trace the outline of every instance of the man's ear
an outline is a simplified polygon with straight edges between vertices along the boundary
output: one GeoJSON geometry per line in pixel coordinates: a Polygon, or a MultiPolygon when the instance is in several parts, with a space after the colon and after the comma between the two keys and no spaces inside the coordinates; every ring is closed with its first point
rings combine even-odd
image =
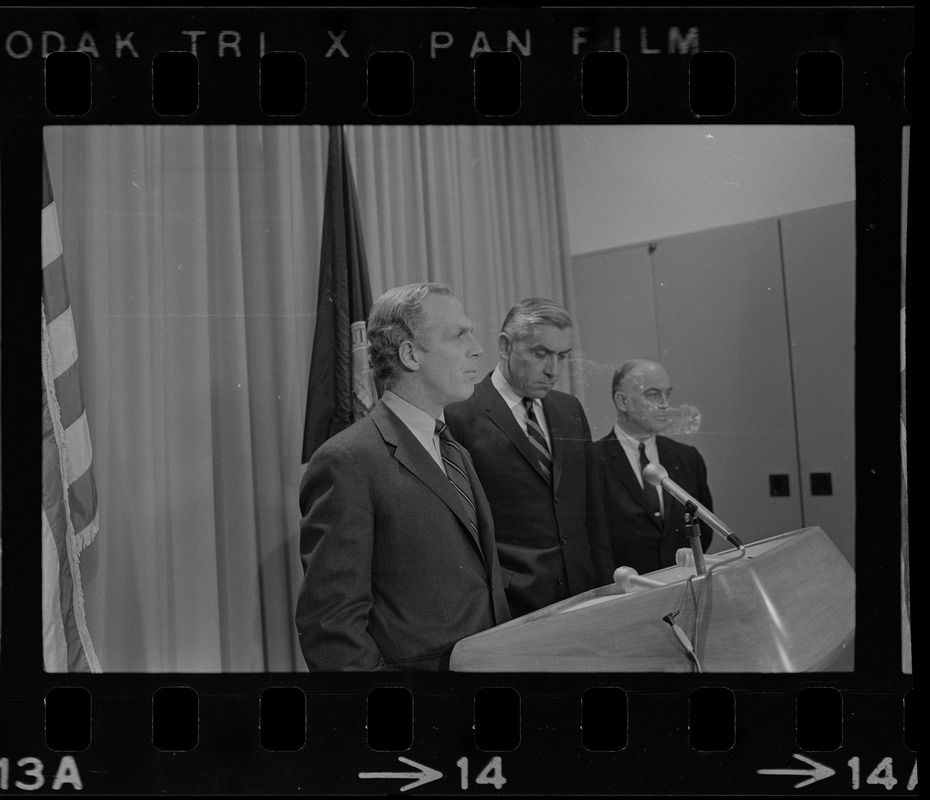
{"type": "Polygon", "coordinates": [[[626,397],[623,391],[618,389],[615,393],[614,391],[613,399],[615,406],[618,411],[626,411],[626,397]]]}
{"type": "Polygon", "coordinates": [[[506,333],[501,332],[498,337],[498,352],[501,359],[505,359],[509,357],[512,351],[513,345],[510,337],[506,333]]]}
{"type": "Polygon", "coordinates": [[[398,349],[398,360],[402,368],[411,372],[415,372],[419,370],[420,365],[419,356],[420,354],[412,341],[407,340],[401,343],[398,349]]]}

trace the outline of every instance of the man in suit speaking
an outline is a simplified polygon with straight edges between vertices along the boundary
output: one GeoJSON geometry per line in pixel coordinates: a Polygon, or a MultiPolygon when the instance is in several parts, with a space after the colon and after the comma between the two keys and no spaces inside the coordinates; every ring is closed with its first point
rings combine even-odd
{"type": "Polygon", "coordinates": [[[592,438],[584,410],[577,398],[553,389],[573,348],[572,322],[566,310],[549,299],[529,298],[515,305],[506,316],[498,340],[500,363],[476,388],[470,400],[447,407],[445,416],[456,438],[469,450],[491,506],[505,590],[512,614],[516,617],[611,581],[613,567],[607,535],[590,506],[593,502],[586,449],[592,438]]]}
{"type": "Polygon", "coordinates": [[[386,392],[370,414],[325,442],[312,456],[300,485],[301,554],[305,570],[297,601],[296,622],[303,654],[310,670],[445,669],[456,641],[510,619],[494,544],[491,512],[468,455],[453,440],[443,420],[444,406],[472,395],[481,349],[460,303],[446,284],[422,283],[389,290],[373,304],[368,321],[369,357],[374,376],[384,381],[386,392]]]}
{"type": "MultiPolygon", "coordinates": [[[[615,563],[635,568],[641,574],[675,565],[677,549],[689,547],[684,517],[685,507],[667,493],[644,481],[642,472],[648,462],[657,462],[666,469],[670,478],[711,511],[712,505],[704,460],[696,448],[661,435],[668,429],[672,412],[669,402],[672,387],[666,370],[657,361],[632,358],[615,371],[612,383],[613,398],[618,413],[616,425],[609,434],[591,445],[591,452],[598,469],[598,483],[615,563]]],[[[706,549],[711,542],[712,531],[701,522],[701,545],[706,549]]]]}

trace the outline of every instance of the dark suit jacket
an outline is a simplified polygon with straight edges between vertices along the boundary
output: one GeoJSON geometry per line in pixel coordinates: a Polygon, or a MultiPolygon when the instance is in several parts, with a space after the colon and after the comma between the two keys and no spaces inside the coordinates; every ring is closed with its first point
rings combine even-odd
{"type": "Polygon", "coordinates": [[[296,621],[303,655],[310,670],[371,670],[380,669],[433,670],[447,667],[450,650],[458,640],[510,619],[493,541],[493,525],[487,501],[471,465],[465,460],[476,502],[480,533],[475,537],[453,485],[412,433],[385,405],[379,403],[369,415],[324,443],[312,456],[300,486],[301,552],[305,573],[298,595],[296,621]]]}
{"type": "MultiPolygon", "coordinates": [[[[641,575],[675,564],[676,550],[690,546],[685,527],[685,507],[663,489],[664,519],[660,525],[647,508],[643,490],[616,435],[612,432],[589,446],[597,469],[599,493],[616,564],[634,567],[641,575]]],[[[669,478],[712,511],[712,500],[706,480],[706,467],[702,457],[695,447],[658,435],[656,441],[660,463],[668,472],[669,478]]],[[[701,522],[701,542],[705,550],[711,543],[712,531],[701,522]]]]}
{"type": "Polygon", "coordinates": [[[590,430],[581,403],[571,395],[552,390],[542,401],[553,449],[553,487],[549,486],[540,471],[527,436],[488,376],[477,385],[471,399],[446,407],[445,418],[456,439],[469,450],[491,506],[498,552],[508,601],[513,616],[521,615],[611,581],[613,566],[606,530],[597,526],[597,517],[590,508],[589,479],[590,466],[585,449],[590,442],[590,430]]]}

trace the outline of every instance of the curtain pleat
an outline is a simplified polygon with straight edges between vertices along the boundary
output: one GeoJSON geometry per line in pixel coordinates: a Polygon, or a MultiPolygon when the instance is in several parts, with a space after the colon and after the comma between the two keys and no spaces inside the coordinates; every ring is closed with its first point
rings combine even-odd
{"type": "MultiPolygon", "coordinates": [[[[295,596],[300,579],[298,490],[303,417],[314,324],[323,214],[327,128],[313,127],[90,126],[46,128],[46,147],[60,218],[97,473],[102,534],[81,556],[88,622],[101,664],[106,671],[292,671],[304,669],[293,623],[295,596]]],[[[347,127],[373,294],[416,280],[451,282],[477,328],[486,372],[497,362],[497,336],[502,318],[514,301],[536,294],[571,304],[569,262],[557,141],[550,127],[347,127]]]]}

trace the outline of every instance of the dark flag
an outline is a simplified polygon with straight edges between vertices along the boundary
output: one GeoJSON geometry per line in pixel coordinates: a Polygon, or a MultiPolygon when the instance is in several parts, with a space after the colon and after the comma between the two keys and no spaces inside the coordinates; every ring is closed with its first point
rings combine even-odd
{"type": "Polygon", "coordinates": [[[302,462],[306,463],[318,447],[327,439],[367,414],[375,404],[378,394],[368,366],[366,323],[372,300],[360,224],[354,180],[341,126],[330,126],[317,313],[308,388],[302,456],[302,462]]]}

